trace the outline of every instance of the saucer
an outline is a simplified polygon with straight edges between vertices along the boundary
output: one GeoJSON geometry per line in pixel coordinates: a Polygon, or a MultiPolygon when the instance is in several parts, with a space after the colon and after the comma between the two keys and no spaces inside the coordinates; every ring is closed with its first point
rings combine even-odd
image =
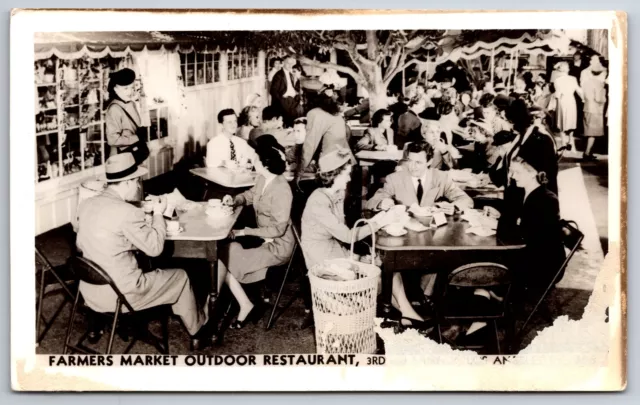
{"type": "Polygon", "coordinates": [[[183,226],[182,228],[181,226],[177,231],[171,232],[167,230],[167,235],[170,236],[174,236],[179,234],[183,232],[184,230],[183,226]]]}

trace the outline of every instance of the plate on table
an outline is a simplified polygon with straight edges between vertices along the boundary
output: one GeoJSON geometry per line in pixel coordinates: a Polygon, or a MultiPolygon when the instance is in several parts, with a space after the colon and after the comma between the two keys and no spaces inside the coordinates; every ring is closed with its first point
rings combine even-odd
{"type": "Polygon", "coordinates": [[[409,211],[410,212],[415,216],[418,217],[429,217],[433,216],[433,209],[430,207],[423,207],[419,206],[415,205],[417,206],[412,206],[409,211]]]}
{"type": "Polygon", "coordinates": [[[399,229],[397,227],[391,226],[385,226],[387,227],[383,227],[383,228],[389,235],[397,237],[405,235],[408,231],[403,227],[399,229]]]}

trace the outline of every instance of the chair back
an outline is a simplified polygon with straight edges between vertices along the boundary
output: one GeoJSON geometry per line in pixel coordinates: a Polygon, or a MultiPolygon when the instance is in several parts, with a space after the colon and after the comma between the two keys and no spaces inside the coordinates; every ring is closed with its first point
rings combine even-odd
{"type": "Polygon", "coordinates": [[[579,249],[585,235],[578,229],[576,222],[567,220],[561,220],[562,240],[565,247],[569,252],[561,266],[558,270],[555,277],[550,286],[550,287],[559,280],[569,262],[575,253],[579,249]]]}
{"type": "Polygon", "coordinates": [[[512,280],[511,273],[508,268],[500,264],[488,262],[474,263],[461,266],[452,271],[448,277],[448,286],[457,287],[461,287],[488,288],[509,285],[512,280]]]}
{"type": "Polygon", "coordinates": [[[503,317],[506,313],[509,303],[513,276],[512,271],[502,264],[487,262],[480,262],[461,266],[452,271],[447,277],[445,285],[440,287],[441,294],[437,297],[438,301],[438,318],[443,319],[493,319],[503,317]],[[488,308],[485,314],[482,309],[467,307],[466,298],[476,289],[490,289],[503,298],[501,304],[488,308]]]}
{"type": "Polygon", "coordinates": [[[584,234],[580,231],[577,225],[574,221],[561,220],[561,224],[563,236],[563,243],[567,249],[573,252],[579,248],[581,243],[584,238],[584,234]]]}
{"type": "Polygon", "coordinates": [[[135,312],[124,296],[116,285],[112,278],[98,265],[94,262],[83,257],[75,256],[70,260],[71,268],[78,279],[88,284],[100,286],[101,285],[109,285],[117,296],[121,303],[123,303],[129,312],[135,312]]]}

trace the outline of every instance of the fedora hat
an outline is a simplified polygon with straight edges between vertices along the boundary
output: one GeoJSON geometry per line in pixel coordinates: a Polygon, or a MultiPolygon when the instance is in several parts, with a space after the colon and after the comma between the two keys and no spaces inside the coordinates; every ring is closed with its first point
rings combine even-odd
{"type": "Polygon", "coordinates": [[[133,154],[129,153],[121,153],[109,157],[105,165],[105,173],[102,177],[102,180],[109,183],[125,181],[143,176],[148,173],[147,169],[142,167],[138,167],[135,161],[133,154]]]}

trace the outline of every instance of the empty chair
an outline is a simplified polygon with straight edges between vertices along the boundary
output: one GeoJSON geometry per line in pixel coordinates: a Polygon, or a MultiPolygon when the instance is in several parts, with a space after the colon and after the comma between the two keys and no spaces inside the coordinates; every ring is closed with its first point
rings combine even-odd
{"type": "MultiPolygon", "coordinates": [[[[442,344],[443,337],[441,328],[443,323],[470,322],[484,322],[493,324],[493,330],[495,334],[497,352],[501,352],[500,338],[498,332],[498,321],[505,321],[512,324],[512,318],[510,312],[510,295],[513,278],[513,273],[505,266],[497,263],[484,262],[465,265],[458,267],[449,274],[443,287],[437,304],[438,330],[439,338],[442,344]],[[480,289],[490,292],[492,297],[488,299],[473,293],[480,289]]],[[[458,347],[469,348],[479,348],[483,346],[462,345],[458,347]]],[[[510,339],[512,330],[511,325],[505,329],[510,339]]]]}
{"type": "MultiPolygon", "coordinates": [[[[105,316],[111,319],[111,327],[105,354],[111,354],[116,331],[120,331],[124,341],[128,340],[128,332],[132,338],[123,353],[127,354],[138,340],[155,347],[161,354],[169,354],[168,339],[168,323],[172,308],[168,305],[162,305],[136,312],[107,273],[95,263],[85,258],[74,256],[71,260],[71,268],[79,280],[92,285],[109,285],[117,297],[116,304],[113,312],[107,313],[98,313],[86,307],[88,316],[96,317],[105,316]],[[162,327],[162,337],[157,337],[148,330],[149,323],[154,320],[160,320],[162,327]]],[[[90,354],[102,354],[84,345],[91,331],[87,329],[75,345],[70,343],[76,313],[82,297],[79,289],[77,290],[65,340],[64,355],[69,351],[90,354]]]]}

